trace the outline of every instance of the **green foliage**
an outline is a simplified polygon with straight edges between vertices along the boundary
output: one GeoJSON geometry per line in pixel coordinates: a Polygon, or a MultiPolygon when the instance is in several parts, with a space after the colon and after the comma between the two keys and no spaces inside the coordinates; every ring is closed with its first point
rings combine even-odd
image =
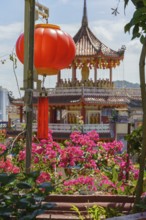
{"type": "Polygon", "coordinates": [[[130,153],[132,156],[136,154],[138,155],[138,159],[140,157],[142,145],[142,126],[138,127],[137,129],[133,130],[131,134],[127,134],[125,137],[125,138],[128,142],[130,146],[130,153]]]}
{"type": "Polygon", "coordinates": [[[12,61],[15,69],[17,68],[17,58],[15,53],[11,53],[9,56],[10,61],[12,61]]]}
{"type": "Polygon", "coordinates": [[[6,136],[6,134],[2,132],[1,131],[0,129],[0,143],[4,143],[6,136]]]}
{"type": "MultiPolygon", "coordinates": [[[[145,41],[146,27],[145,19],[146,17],[146,0],[131,0],[132,2],[136,7],[136,9],[130,22],[126,24],[124,28],[125,32],[130,32],[131,28],[132,30],[132,40],[136,38],[140,38],[140,41],[143,45],[145,41]]],[[[125,7],[126,7],[129,1],[130,0],[125,0],[125,7]]]]}
{"type": "Polygon", "coordinates": [[[145,0],[131,0],[132,2],[136,7],[136,9],[137,9],[144,6],[144,4],[145,0]]]}
{"type": "Polygon", "coordinates": [[[101,206],[93,205],[93,207],[89,208],[88,209],[88,213],[91,218],[91,219],[96,220],[100,220],[102,217],[102,219],[106,217],[106,212],[105,208],[104,208],[101,206]]]}
{"type": "Polygon", "coordinates": [[[99,205],[93,205],[92,207],[88,208],[87,209],[87,216],[83,215],[79,209],[79,208],[74,205],[73,204],[71,210],[75,211],[75,213],[79,216],[77,217],[81,220],[86,220],[86,216],[88,220],[89,217],[90,219],[91,220],[99,220],[108,218],[113,217],[120,216],[123,214],[117,209],[119,208],[115,208],[107,207],[105,208],[99,205]]]}
{"type": "Polygon", "coordinates": [[[73,127],[72,125],[72,133],[74,131],[78,131],[83,132],[83,123],[84,125],[83,117],[82,116],[78,116],[77,114],[76,119],[76,123],[73,127]]]}
{"type": "Polygon", "coordinates": [[[12,146],[9,147],[11,148],[8,148],[10,154],[14,155],[18,155],[20,151],[24,149],[24,140],[23,139],[19,139],[17,140],[16,140],[12,146]]]}
{"type": "Polygon", "coordinates": [[[84,216],[82,216],[80,210],[78,209],[79,208],[74,205],[73,204],[71,210],[76,212],[76,213],[78,216],[80,220],[84,220],[84,216]]]}
{"type": "Polygon", "coordinates": [[[46,195],[48,195],[52,190],[52,186],[48,183],[44,185],[36,185],[36,180],[39,175],[39,172],[32,172],[34,173],[27,174],[23,173],[19,174],[11,174],[1,173],[0,176],[0,186],[1,184],[0,191],[0,219],[11,219],[12,217],[20,220],[24,220],[35,219],[37,215],[44,213],[45,210],[53,207],[53,205],[49,203],[43,203],[45,199],[46,195]]]}
{"type": "MultiPolygon", "coordinates": [[[[106,212],[105,208],[104,208],[101,206],[93,205],[92,207],[88,208],[87,207],[88,218],[90,217],[91,220],[100,220],[102,217],[102,219],[106,217],[106,212]]],[[[82,215],[78,207],[77,207],[73,205],[71,209],[71,210],[75,211],[78,216],[78,217],[80,220],[84,220],[87,218],[83,215],[82,215]]]]}
{"type": "Polygon", "coordinates": [[[146,197],[145,197],[141,198],[141,199],[139,204],[136,204],[136,206],[139,210],[139,211],[143,212],[146,211],[146,197]]]}
{"type": "Polygon", "coordinates": [[[106,217],[108,218],[122,216],[123,214],[118,210],[120,209],[116,208],[107,207],[105,208],[106,212],[106,217]]]}

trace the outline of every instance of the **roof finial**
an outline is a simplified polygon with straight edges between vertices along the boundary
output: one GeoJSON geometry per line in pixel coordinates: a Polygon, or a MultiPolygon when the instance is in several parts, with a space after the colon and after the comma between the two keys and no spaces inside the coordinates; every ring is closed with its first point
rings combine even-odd
{"type": "Polygon", "coordinates": [[[84,0],[84,4],[83,15],[82,22],[82,26],[88,26],[87,12],[86,1],[87,0],[84,0]]]}

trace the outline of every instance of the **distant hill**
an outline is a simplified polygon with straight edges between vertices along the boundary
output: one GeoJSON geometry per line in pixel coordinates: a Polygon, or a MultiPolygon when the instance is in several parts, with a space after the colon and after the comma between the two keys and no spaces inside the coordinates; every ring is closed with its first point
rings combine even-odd
{"type": "Polygon", "coordinates": [[[115,88],[140,88],[140,85],[137,83],[132,83],[127,81],[117,80],[118,81],[114,81],[115,88]]]}

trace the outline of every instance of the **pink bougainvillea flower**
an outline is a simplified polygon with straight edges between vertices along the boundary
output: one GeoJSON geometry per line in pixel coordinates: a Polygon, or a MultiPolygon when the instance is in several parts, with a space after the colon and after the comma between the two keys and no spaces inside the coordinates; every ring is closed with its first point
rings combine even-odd
{"type": "Polygon", "coordinates": [[[5,149],[6,151],[6,146],[5,145],[0,143],[0,154],[4,153],[5,149]]]}
{"type": "Polygon", "coordinates": [[[46,172],[41,172],[41,173],[37,179],[36,182],[39,184],[45,182],[49,182],[51,179],[50,174],[46,172]]]}

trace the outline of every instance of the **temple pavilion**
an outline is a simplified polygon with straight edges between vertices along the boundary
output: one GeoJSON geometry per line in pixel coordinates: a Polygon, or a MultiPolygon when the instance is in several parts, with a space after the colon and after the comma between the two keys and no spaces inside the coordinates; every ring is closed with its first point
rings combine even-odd
{"type": "MultiPolygon", "coordinates": [[[[71,73],[71,79],[62,79],[61,71],[58,73],[56,87],[52,89],[46,89],[49,105],[49,117],[48,126],[53,132],[54,139],[64,139],[68,138],[71,132],[76,129],[84,133],[92,130],[96,130],[102,140],[111,140],[121,135],[123,137],[127,132],[127,126],[129,122],[130,112],[132,110],[134,105],[134,111],[141,112],[141,104],[137,105],[135,104],[141,102],[140,94],[140,90],[122,89],[114,88],[114,85],[112,77],[112,70],[117,67],[124,58],[125,47],[123,46],[116,51],[107,46],[96,37],[89,27],[88,21],[86,0],[84,0],[81,26],[73,38],[76,45],[76,56],[72,63],[68,69],[71,73]],[[101,69],[109,72],[109,78],[98,78],[98,70],[101,69]],[[77,71],[80,71],[80,79],[77,78],[77,71]],[[91,78],[91,71],[94,77],[91,78]]],[[[33,100],[34,104],[34,112],[37,122],[37,96],[34,96],[33,100]]],[[[20,118],[22,122],[22,104],[20,107],[21,111],[20,118]]],[[[35,131],[37,124],[33,126],[35,131]]],[[[137,115],[134,119],[138,119],[137,115]]]]}

